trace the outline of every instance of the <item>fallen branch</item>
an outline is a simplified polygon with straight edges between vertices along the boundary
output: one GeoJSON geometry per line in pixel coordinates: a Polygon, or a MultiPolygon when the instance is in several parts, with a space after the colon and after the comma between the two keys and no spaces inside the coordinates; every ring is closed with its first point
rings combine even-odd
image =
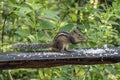
{"type": "Polygon", "coordinates": [[[45,51],[37,52],[17,52],[1,53],[0,56],[0,69],[7,69],[24,68],[42,68],[58,66],[67,65],[85,65],[102,64],[107,64],[116,63],[120,62],[120,47],[116,47],[114,48],[97,48],[91,49],[93,48],[89,49],[78,49],[71,52],[59,53],[61,52],[49,52],[45,51]]]}

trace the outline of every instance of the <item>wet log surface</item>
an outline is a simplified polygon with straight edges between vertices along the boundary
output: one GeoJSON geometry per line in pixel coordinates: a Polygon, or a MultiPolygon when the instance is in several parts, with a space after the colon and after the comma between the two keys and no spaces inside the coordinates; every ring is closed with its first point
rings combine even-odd
{"type": "Polygon", "coordinates": [[[74,50],[70,52],[54,52],[48,51],[26,52],[17,52],[1,53],[0,56],[0,69],[8,69],[25,68],[41,68],[52,67],[66,65],[86,65],[103,64],[111,64],[120,62],[120,47],[115,47],[113,48],[94,48],[84,49],[80,49],[74,50]]]}

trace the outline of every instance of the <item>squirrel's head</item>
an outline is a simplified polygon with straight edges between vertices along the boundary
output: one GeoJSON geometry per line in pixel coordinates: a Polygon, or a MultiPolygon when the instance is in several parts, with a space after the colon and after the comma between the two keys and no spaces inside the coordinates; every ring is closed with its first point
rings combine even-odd
{"type": "Polygon", "coordinates": [[[71,42],[74,44],[80,43],[80,42],[84,41],[84,39],[82,33],[77,29],[76,29],[72,31],[71,34],[71,42]]]}

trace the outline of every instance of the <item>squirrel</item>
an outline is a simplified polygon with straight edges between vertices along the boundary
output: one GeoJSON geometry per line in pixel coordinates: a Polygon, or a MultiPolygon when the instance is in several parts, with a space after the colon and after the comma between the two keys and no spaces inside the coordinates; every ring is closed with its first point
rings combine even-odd
{"type": "Polygon", "coordinates": [[[42,49],[48,48],[52,48],[52,51],[61,51],[59,52],[65,51],[69,51],[68,48],[70,43],[75,44],[77,44],[83,41],[84,41],[83,36],[79,30],[77,29],[76,29],[71,32],[70,33],[66,32],[60,32],[56,34],[58,35],[55,36],[53,41],[47,44],[37,43],[39,44],[16,44],[12,45],[12,48],[25,49],[35,49],[44,48],[42,49]]]}

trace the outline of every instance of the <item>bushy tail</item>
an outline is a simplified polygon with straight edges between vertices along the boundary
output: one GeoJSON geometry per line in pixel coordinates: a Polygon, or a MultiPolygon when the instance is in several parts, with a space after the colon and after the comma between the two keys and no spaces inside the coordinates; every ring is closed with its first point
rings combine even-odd
{"type": "Polygon", "coordinates": [[[12,48],[25,49],[37,49],[42,48],[40,49],[45,48],[50,48],[51,47],[50,44],[43,44],[39,43],[35,44],[28,44],[18,43],[20,44],[16,44],[12,45],[12,48]]]}

